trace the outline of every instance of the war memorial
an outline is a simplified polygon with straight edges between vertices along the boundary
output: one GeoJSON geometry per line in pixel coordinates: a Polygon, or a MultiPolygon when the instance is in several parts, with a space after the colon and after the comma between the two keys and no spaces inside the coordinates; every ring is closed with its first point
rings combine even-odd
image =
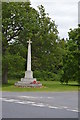
{"type": "Polygon", "coordinates": [[[29,38],[29,41],[27,41],[28,45],[28,49],[27,62],[27,71],[25,71],[25,75],[23,79],[22,77],[20,82],[19,80],[16,84],[15,82],[15,86],[22,87],[42,87],[42,85],[38,80],[37,82],[36,78],[33,78],[33,71],[31,69],[31,44],[32,42],[29,38]]]}

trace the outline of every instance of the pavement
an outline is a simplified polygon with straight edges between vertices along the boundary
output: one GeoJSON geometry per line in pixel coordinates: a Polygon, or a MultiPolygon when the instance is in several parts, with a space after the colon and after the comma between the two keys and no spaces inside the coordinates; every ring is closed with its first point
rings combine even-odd
{"type": "Polygon", "coordinates": [[[0,101],[2,101],[2,118],[78,118],[78,92],[3,92],[2,94],[2,98],[0,98],[0,101]]]}

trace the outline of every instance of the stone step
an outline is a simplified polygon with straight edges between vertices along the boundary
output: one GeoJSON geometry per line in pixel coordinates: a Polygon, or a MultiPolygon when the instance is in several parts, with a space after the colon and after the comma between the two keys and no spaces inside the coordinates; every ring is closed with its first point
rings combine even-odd
{"type": "Polygon", "coordinates": [[[32,82],[35,80],[36,82],[36,78],[21,78],[21,81],[25,82],[29,82],[27,81],[32,82]]]}
{"type": "Polygon", "coordinates": [[[24,87],[42,87],[42,84],[27,84],[23,82],[19,83],[21,82],[17,83],[19,82],[15,83],[15,86],[24,87]]]}

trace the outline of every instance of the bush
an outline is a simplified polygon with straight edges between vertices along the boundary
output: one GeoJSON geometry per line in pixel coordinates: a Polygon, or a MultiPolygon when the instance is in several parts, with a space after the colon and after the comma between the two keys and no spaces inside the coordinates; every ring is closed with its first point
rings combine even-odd
{"type": "Polygon", "coordinates": [[[25,73],[24,71],[20,71],[18,72],[9,72],[8,74],[8,78],[17,78],[15,79],[19,78],[19,79],[24,77],[25,73]]]}
{"type": "Polygon", "coordinates": [[[42,81],[43,80],[48,81],[52,81],[57,80],[58,81],[60,76],[57,74],[47,71],[36,71],[38,70],[34,71],[34,77],[38,79],[36,80],[42,81]]]}

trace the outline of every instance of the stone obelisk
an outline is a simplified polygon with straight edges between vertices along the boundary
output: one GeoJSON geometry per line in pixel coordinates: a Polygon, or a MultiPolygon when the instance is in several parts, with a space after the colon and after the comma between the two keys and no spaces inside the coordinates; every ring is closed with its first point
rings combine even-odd
{"type": "Polygon", "coordinates": [[[30,38],[28,42],[27,40],[28,46],[28,50],[27,63],[27,71],[31,71],[31,45],[32,41],[30,41],[30,38]]]}
{"type": "Polygon", "coordinates": [[[29,79],[29,81],[33,81],[33,72],[31,70],[31,45],[32,41],[30,41],[30,38],[28,42],[27,40],[28,45],[28,49],[27,62],[27,71],[25,73],[25,78],[29,79]]]}
{"type": "Polygon", "coordinates": [[[25,71],[25,75],[23,79],[22,77],[20,82],[19,80],[16,84],[15,82],[15,86],[26,87],[40,87],[43,85],[39,83],[36,81],[36,78],[33,78],[33,71],[31,71],[31,44],[32,42],[29,38],[29,41],[27,41],[28,45],[28,49],[27,62],[27,71],[25,71]]]}

